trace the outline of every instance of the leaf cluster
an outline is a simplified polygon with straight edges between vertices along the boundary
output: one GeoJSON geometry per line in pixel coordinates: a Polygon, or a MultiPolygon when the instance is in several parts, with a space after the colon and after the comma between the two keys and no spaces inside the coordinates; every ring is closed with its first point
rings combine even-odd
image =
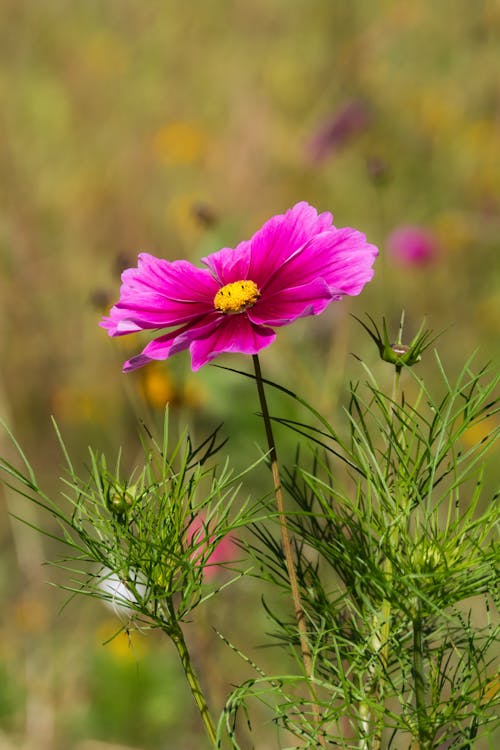
{"type": "MultiPolygon", "coordinates": [[[[39,484],[29,461],[12,435],[24,465],[23,471],[1,458],[0,468],[8,485],[52,516],[55,527],[35,526],[36,530],[60,543],[62,551],[53,564],[68,573],[60,587],[74,595],[83,594],[108,602],[119,613],[133,618],[137,624],[177,633],[179,623],[186,619],[192,610],[215,593],[216,588],[205,585],[204,571],[212,554],[223,538],[245,524],[251,510],[248,502],[237,505],[235,501],[242,476],[233,474],[226,463],[218,472],[209,461],[221,447],[218,428],[196,448],[186,433],[171,449],[168,444],[168,421],[166,417],[163,439],[159,444],[149,433],[143,441],[144,459],[142,465],[124,477],[120,454],[112,467],[104,455],[89,450],[90,461],[87,473],[83,478],[76,472],[57,427],[56,431],[65,457],[66,473],[61,479],[63,491],[54,499],[46,494],[39,484]],[[190,532],[195,521],[197,533],[190,532]]],[[[223,586],[238,578],[238,573],[223,586]]]]}
{"type": "MultiPolygon", "coordinates": [[[[442,386],[437,397],[412,372],[407,383],[413,399],[396,389],[390,397],[380,389],[370,370],[364,383],[353,383],[346,413],[349,429],[345,439],[310,406],[309,411],[320,419],[321,426],[275,417],[279,423],[309,439],[309,457],[305,461],[303,448],[297,452],[294,464],[283,472],[282,482],[291,500],[288,518],[295,540],[297,568],[323,711],[323,723],[327,736],[344,747],[370,747],[401,747],[416,742],[425,750],[449,743],[449,747],[473,747],[473,740],[495,723],[494,705],[499,702],[494,660],[498,642],[498,624],[490,610],[498,595],[497,493],[485,498],[484,459],[498,437],[497,379],[487,367],[475,374],[468,363],[452,384],[437,357],[442,386]]],[[[281,544],[274,530],[255,524],[249,549],[259,575],[284,590],[289,588],[281,544]]],[[[278,642],[296,653],[298,640],[295,624],[268,606],[278,642]]],[[[302,730],[309,724],[303,715],[302,730]]]]}

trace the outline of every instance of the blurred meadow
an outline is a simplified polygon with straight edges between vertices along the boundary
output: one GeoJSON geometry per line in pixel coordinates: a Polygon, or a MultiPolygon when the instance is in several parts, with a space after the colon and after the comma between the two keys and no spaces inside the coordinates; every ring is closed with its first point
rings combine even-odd
{"type": "MultiPolygon", "coordinates": [[[[161,425],[165,404],[169,402],[174,437],[188,424],[195,438],[202,439],[220,422],[229,441],[223,450],[239,466],[257,458],[264,436],[252,381],[211,366],[192,374],[187,353],[124,376],[120,365],[146,342],[139,336],[111,340],[96,323],[118,297],[120,272],[143,250],[168,259],[200,257],[251,236],[266,219],[303,199],[334,214],[336,226],[355,226],[380,248],[374,279],[360,296],[333,305],[322,315],[280,330],[276,343],[261,356],[265,376],[301,394],[329,418],[341,421],[348,381],[364,376],[353,351],[389,386],[392,374],[352,314],[386,319],[394,335],[404,307],[408,340],[426,317],[428,327],[443,333],[436,345],[452,377],[477,348],[476,369],[489,360],[498,361],[500,333],[500,4],[494,0],[414,0],[410,3],[364,0],[228,0],[178,3],[173,0],[1,0],[0,19],[0,416],[9,424],[48,490],[57,492],[63,459],[50,420],[55,418],[76,464],[85,465],[89,443],[113,456],[122,445],[125,464],[132,465],[140,447],[141,421],[154,431],[161,425]]],[[[154,750],[203,748],[197,717],[174,654],[160,636],[125,632],[109,640],[121,625],[114,612],[95,602],[68,597],[47,583],[61,574],[40,564],[58,551],[9,514],[44,524],[33,507],[1,489],[0,750],[154,750]]],[[[279,657],[259,648],[269,627],[260,604],[260,586],[251,579],[226,590],[189,629],[202,677],[216,706],[222,706],[229,685],[245,677],[244,665],[213,635],[209,622],[268,661],[279,657]]],[[[439,387],[435,359],[429,351],[417,371],[439,387]]],[[[218,364],[248,370],[245,357],[226,356],[218,364]]],[[[268,490],[265,473],[243,492],[268,490]]],[[[13,448],[2,434],[0,451],[15,461],[13,448]]],[[[293,439],[281,434],[286,452],[293,456],[293,439]]],[[[291,407],[272,395],[277,413],[291,407]]],[[[499,479],[498,468],[490,469],[489,486],[499,479]]]]}

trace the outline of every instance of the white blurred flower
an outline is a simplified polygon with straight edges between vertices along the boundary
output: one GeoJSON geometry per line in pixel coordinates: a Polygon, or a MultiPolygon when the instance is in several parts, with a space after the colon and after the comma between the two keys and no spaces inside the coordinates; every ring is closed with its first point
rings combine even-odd
{"type": "MultiPolygon", "coordinates": [[[[129,616],[131,609],[130,605],[137,601],[135,596],[123,580],[109,569],[105,568],[98,583],[98,587],[104,595],[103,600],[106,606],[110,608],[118,616],[129,616]]],[[[138,594],[142,595],[146,588],[144,583],[136,582],[134,584],[138,594]]]]}

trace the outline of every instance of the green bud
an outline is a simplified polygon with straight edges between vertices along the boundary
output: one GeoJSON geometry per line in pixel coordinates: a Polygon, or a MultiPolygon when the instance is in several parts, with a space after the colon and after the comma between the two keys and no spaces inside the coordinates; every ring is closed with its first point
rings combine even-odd
{"type": "Polygon", "coordinates": [[[400,367],[405,366],[412,366],[421,360],[421,355],[416,353],[413,347],[398,343],[393,343],[388,346],[384,345],[383,351],[381,353],[381,358],[385,361],[400,367]]]}
{"type": "Polygon", "coordinates": [[[421,360],[423,352],[429,347],[436,337],[431,337],[431,331],[425,330],[423,324],[409,345],[403,344],[401,340],[404,320],[404,313],[403,311],[398,335],[398,339],[395,343],[391,343],[388,333],[385,318],[382,319],[382,333],[379,329],[377,325],[371,316],[367,315],[372,326],[369,326],[355,316],[354,316],[367,332],[377,346],[381,359],[391,364],[400,369],[404,366],[408,367],[412,366],[421,360]]]}
{"type": "Polygon", "coordinates": [[[106,498],[108,507],[114,514],[120,518],[126,515],[134,503],[135,499],[135,495],[134,488],[119,487],[110,485],[108,488],[106,498]]]}

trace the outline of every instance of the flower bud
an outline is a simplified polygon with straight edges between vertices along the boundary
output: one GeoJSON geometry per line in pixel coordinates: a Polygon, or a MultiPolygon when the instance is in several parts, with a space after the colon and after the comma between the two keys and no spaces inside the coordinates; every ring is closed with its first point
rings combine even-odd
{"type": "Polygon", "coordinates": [[[114,515],[115,515],[120,519],[127,514],[134,502],[135,498],[134,488],[119,487],[113,486],[109,486],[107,492],[106,498],[108,507],[114,515]]]}
{"type": "Polygon", "coordinates": [[[412,366],[421,360],[421,355],[416,352],[413,347],[398,343],[389,344],[389,346],[385,345],[381,356],[383,360],[399,367],[405,366],[412,366]]]}
{"type": "Polygon", "coordinates": [[[400,370],[403,366],[411,367],[422,359],[422,353],[429,347],[436,337],[431,337],[431,331],[423,329],[423,324],[409,345],[402,344],[400,340],[403,326],[404,315],[403,313],[399,334],[399,340],[391,344],[388,334],[386,322],[384,318],[382,320],[382,333],[373,319],[368,315],[371,327],[355,316],[354,316],[367,332],[378,347],[381,359],[392,364],[400,370]]]}

